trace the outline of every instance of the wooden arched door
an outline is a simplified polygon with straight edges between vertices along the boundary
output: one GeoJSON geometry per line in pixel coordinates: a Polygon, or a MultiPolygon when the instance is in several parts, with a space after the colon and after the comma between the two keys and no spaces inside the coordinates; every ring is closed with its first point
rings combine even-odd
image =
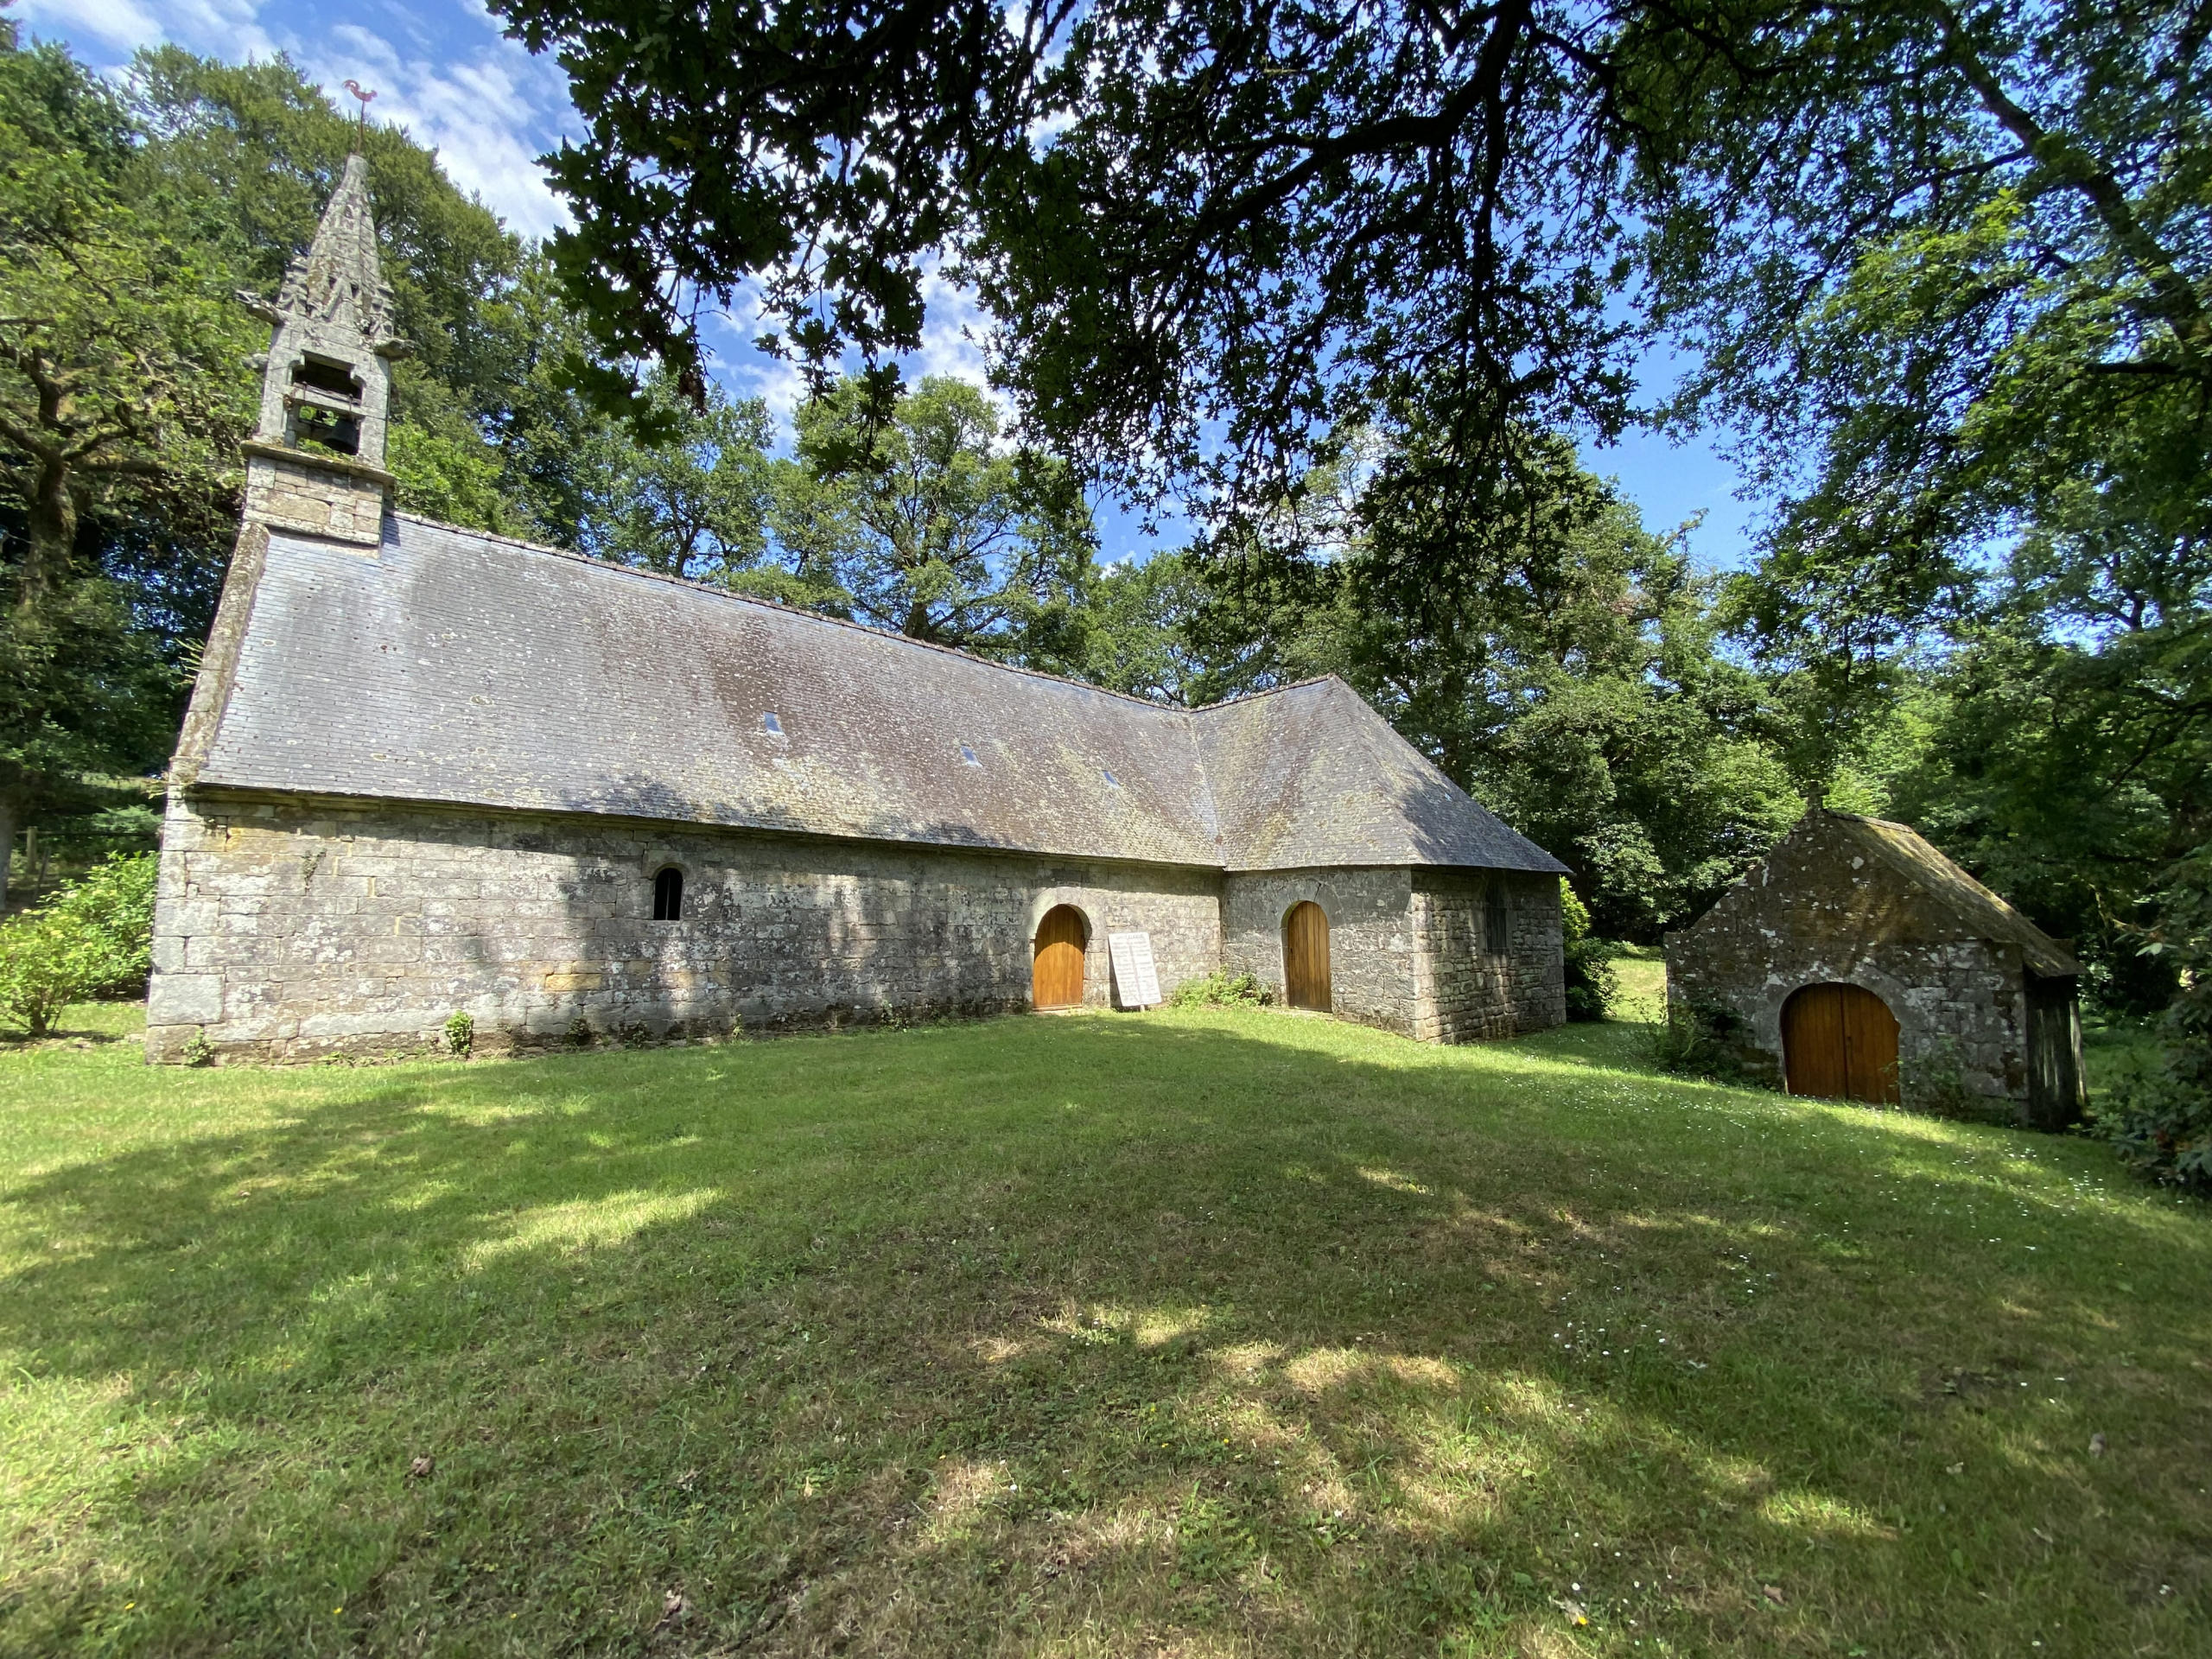
{"type": "Polygon", "coordinates": [[[1294,906],[1283,919],[1283,938],[1287,1001],[1291,1007],[1327,1012],[1332,1009],[1329,930],[1326,916],[1318,905],[1307,900],[1294,906]]]}
{"type": "Polygon", "coordinates": [[[1828,983],[1805,987],[1793,995],[1783,1008],[1782,1030],[1786,1084],[1792,1095],[1845,1098],[1875,1104],[1898,1101],[1898,1024],[1881,998],[1856,985],[1828,983]]]}
{"type": "Polygon", "coordinates": [[[1083,914],[1071,906],[1058,906],[1048,912],[1039,925],[1035,939],[1033,969],[1033,1005],[1040,1009],[1079,1006],[1084,999],[1084,956],[1088,931],[1083,914]]]}

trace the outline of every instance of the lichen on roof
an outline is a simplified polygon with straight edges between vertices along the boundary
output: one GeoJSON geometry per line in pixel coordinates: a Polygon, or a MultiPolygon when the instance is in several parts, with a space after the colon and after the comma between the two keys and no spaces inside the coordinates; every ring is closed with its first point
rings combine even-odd
{"type": "Polygon", "coordinates": [[[1910,827],[1897,822],[1830,811],[1825,815],[1840,841],[1861,849],[1919,888],[1968,936],[2019,946],[2030,967],[2039,974],[2056,976],[2079,974],[2081,964],[2054,940],[1910,827]]]}
{"type": "Polygon", "coordinates": [[[1167,707],[726,592],[397,514],[370,556],[305,537],[272,534],[230,695],[196,781],[208,786],[634,817],[829,836],[1236,869],[1372,865],[1451,865],[1563,873],[1563,868],[1459,790],[1341,681],[1328,677],[1200,710],[1167,707]]]}

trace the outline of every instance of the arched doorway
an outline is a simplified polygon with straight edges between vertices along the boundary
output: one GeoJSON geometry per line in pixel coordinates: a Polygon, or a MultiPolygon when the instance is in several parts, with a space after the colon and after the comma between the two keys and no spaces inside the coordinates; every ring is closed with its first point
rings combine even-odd
{"type": "Polygon", "coordinates": [[[1874,994],[1853,984],[1827,983],[1807,986],[1792,995],[1783,1009],[1782,1029],[1786,1087],[1792,1095],[1846,1098],[1873,1104],[1898,1101],[1898,1024],[1885,1003],[1874,994]]]}
{"type": "Polygon", "coordinates": [[[1040,1009],[1079,1006],[1084,999],[1084,956],[1088,931],[1083,914],[1073,906],[1062,905],[1051,909],[1041,920],[1036,934],[1033,965],[1033,1007],[1040,1009]]]}
{"type": "Polygon", "coordinates": [[[1291,1007],[1327,1012],[1332,1009],[1329,930],[1326,914],[1314,902],[1304,901],[1292,907],[1283,920],[1283,941],[1287,1001],[1291,1007]]]}

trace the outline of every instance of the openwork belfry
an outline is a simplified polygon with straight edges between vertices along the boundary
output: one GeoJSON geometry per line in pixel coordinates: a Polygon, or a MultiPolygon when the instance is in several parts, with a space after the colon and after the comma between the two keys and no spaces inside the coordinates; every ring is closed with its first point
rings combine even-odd
{"type": "Polygon", "coordinates": [[[365,167],[350,161],[311,250],[263,314],[275,328],[239,540],[170,778],[149,1018],[149,1052],[283,1058],[424,1048],[457,1012],[473,1016],[480,1052],[605,1037],[656,1039],[919,1015],[1128,1002],[1109,963],[1109,934],[1147,934],[1160,995],[1220,968],[1251,971],[1291,1001],[1439,1041],[1515,1033],[1563,1017],[1558,864],[1455,788],[1342,682],[1328,677],[1205,710],[1169,708],[773,605],[394,512],[383,457],[395,327],[378,268],[365,167]]]}
{"type": "Polygon", "coordinates": [[[239,297],[273,329],[256,433],[245,447],[248,459],[247,521],[368,545],[378,543],[393,480],[384,467],[392,361],[412,349],[392,332],[392,293],[382,277],[364,156],[350,155],[309,252],[293,260],[273,303],[244,293],[239,297]]]}

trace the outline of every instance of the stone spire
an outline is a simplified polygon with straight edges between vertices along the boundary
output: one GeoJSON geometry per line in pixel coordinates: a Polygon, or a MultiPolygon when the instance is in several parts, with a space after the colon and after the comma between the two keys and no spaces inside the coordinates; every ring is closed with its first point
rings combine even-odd
{"type": "Polygon", "coordinates": [[[257,430],[245,446],[248,457],[247,517],[270,525],[361,543],[380,542],[382,514],[395,482],[384,467],[392,361],[412,349],[393,334],[391,291],[382,277],[365,156],[351,154],[308,251],[293,260],[274,302],[243,292],[239,297],[273,328],[257,430]]]}

